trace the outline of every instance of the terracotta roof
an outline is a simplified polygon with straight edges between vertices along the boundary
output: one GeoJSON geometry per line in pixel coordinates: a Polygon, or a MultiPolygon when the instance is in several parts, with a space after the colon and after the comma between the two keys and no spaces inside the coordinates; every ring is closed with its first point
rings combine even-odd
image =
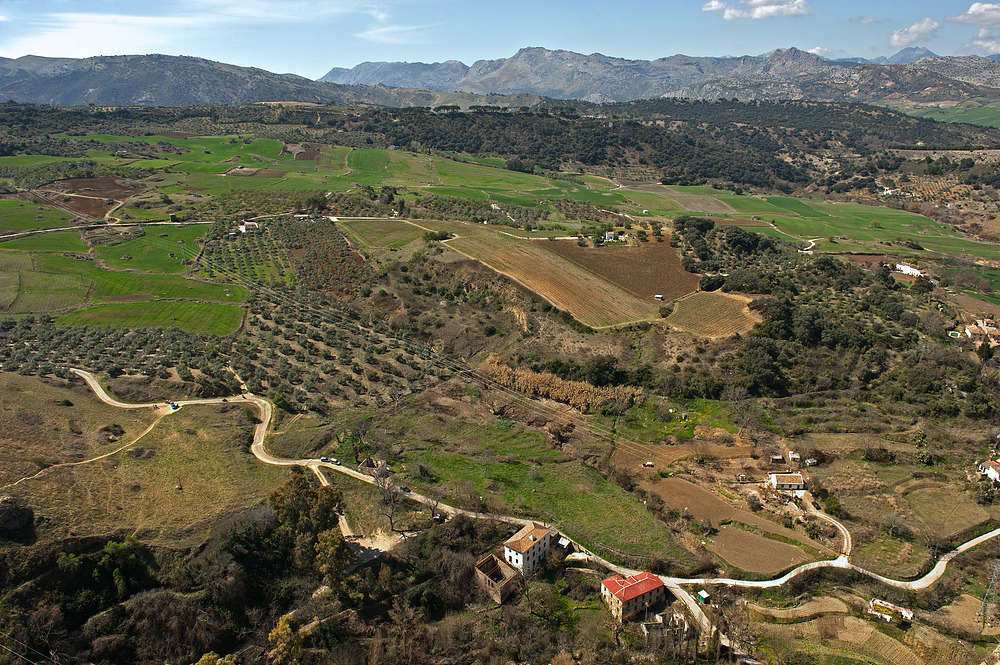
{"type": "Polygon", "coordinates": [[[629,601],[652,591],[659,587],[665,586],[661,579],[649,572],[644,572],[624,579],[618,574],[602,581],[602,585],[608,589],[613,595],[623,602],[629,601]]]}
{"type": "Polygon", "coordinates": [[[533,523],[524,527],[505,543],[505,547],[509,548],[522,554],[526,552],[538,541],[549,535],[555,536],[557,534],[543,525],[537,523],[533,523]]]}
{"type": "Polygon", "coordinates": [[[795,483],[799,484],[803,483],[803,478],[801,474],[771,474],[774,478],[776,483],[795,483]]]}

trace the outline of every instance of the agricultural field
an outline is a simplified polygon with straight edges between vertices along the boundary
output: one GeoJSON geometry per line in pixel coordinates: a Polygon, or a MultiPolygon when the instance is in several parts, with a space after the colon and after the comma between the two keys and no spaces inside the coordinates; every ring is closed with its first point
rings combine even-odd
{"type": "Polygon", "coordinates": [[[884,105],[912,116],[932,119],[941,122],[957,122],[990,127],[1000,127],[1000,104],[995,100],[980,98],[975,98],[956,103],[950,103],[934,106],[927,104],[918,105],[907,103],[885,103],[884,105]]]}
{"type": "Polygon", "coordinates": [[[535,242],[500,233],[488,227],[466,223],[422,221],[421,225],[429,229],[450,231],[458,236],[442,244],[468,257],[479,261],[496,271],[506,275],[543,298],[560,310],[569,312],[581,323],[597,328],[655,318],[658,309],[654,301],[645,302],[546,249],[545,242],[535,242]]]}
{"type": "Polygon", "coordinates": [[[540,243],[542,247],[555,253],[619,287],[646,301],[652,301],[655,295],[662,295],[664,300],[669,301],[696,290],[698,286],[699,275],[689,273],[682,268],[678,251],[665,242],[653,242],[641,243],[636,247],[581,247],[574,241],[549,241],[540,243]]]}
{"type": "Polygon", "coordinates": [[[153,225],[145,227],[145,236],[116,245],[96,247],[93,252],[101,262],[113,270],[133,270],[145,272],[170,273],[183,273],[189,268],[184,262],[193,260],[199,253],[199,243],[207,230],[207,225],[194,225],[183,227],[153,225]]]}
{"type": "Polygon", "coordinates": [[[152,302],[108,304],[80,310],[62,317],[56,322],[62,325],[101,325],[127,327],[163,327],[176,326],[184,330],[216,335],[226,335],[235,332],[242,323],[243,309],[233,305],[184,301],[171,301],[163,300],[152,302]]]}
{"type": "Polygon", "coordinates": [[[755,314],[749,311],[748,304],[751,298],[718,292],[699,292],[678,300],[674,305],[674,311],[664,320],[670,325],[676,328],[702,337],[717,338],[747,333],[759,320],[755,314]]]}
{"type": "Polygon", "coordinates": [[[420,228],[404,221],[398,220],[343,220],[337,223],[351,235],[367,247],[381,249],[400,249],[422,236],[425,232],[420,228]]]}
{"type": "Polygon", "coordinates": [[[0,235],[21,231],[45,228],[58,228],[72,225],[72,216],[63,212],[53,210],[49,207],[31,204],[23,201],[8,199],[0,199],[0,235]]]}
{"type": "Polygon", "coordinates": [[[67,252],[87,252],[89,248],[82,240],[79,231],[55,231],[54,232],[44,233],[12,239],[0,243],[0,249],[9,250],[18,250],[32,252],[46,252],[50,253],[67,252]]]}

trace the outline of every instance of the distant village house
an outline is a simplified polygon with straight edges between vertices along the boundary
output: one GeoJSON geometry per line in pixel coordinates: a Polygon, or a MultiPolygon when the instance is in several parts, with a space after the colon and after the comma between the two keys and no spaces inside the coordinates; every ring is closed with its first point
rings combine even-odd
{"type": "Polygon", "coordinates": [[[978,465],[978,470],[980,474],[987,477],[995,483],[1000,483],[1000,462],[994,459],[990,459],[978,465]]]}
{"type": "Polygon", "coordinates": [[[795,472],[788,474],[769,474],[769,485],[779,492],[805,490],[803,475],[795,472]]]}

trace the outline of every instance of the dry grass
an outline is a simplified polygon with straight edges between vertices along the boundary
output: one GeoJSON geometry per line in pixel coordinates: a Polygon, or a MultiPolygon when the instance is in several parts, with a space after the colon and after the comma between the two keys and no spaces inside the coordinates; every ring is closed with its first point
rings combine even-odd
{"type": "Polygon", "coordinates": [[[718,338],[747,333],[761,319],[749,311],[748,304],[751,298],[718,292],[697,292],[676,302],[673,312],[667,317],[666,322],[675,328],[703,337],[718,338]]]}
{"type": "Polygon", "coordinates": [[[102,404],[87,391],[48,386],[38,379],[0,374],[0,394],[4,395],[0,415],[0,454],[4,484],[38,473],[40,467],[29,460],[41,454],[47,463],[85,461],[123,447],[124,451],[90,463],[49,468],[36,477],[2,491],[24,498],[44,521],[38,536],[48,538],[102,534],[125,530],[160,544],[188,546],[203,542],[216,518],[257,505],[285,479],[288,471],[260,463],[241,447],[244,441],[237,408],[222,413],[219,406],[189,406],[161,418],[135,446],[152,452],[128,454],[136,437],[151,426],[155,419],[152,410],[122,410],[102,404]],[[119,440],[111,442],[97,435],[101,427],[118,423],[125,431],[119,440]],[[29,428],[13,426],[26,419],[32,423],[42,422],[29,428]],[[54,406],[62,399],[73,401],[73,406],[54,406]],[[72,434],[71,426],[83,434],[72,434]]]}

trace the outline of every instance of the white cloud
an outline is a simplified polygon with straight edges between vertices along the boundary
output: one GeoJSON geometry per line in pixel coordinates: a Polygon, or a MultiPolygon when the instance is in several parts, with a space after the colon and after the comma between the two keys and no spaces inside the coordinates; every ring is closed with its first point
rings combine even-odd
{"type": "Polygon", "coordinates": [[[272,0],[178,0],[167,14],[155,15],[74,12],[42,13],[18,17],[19,30],[0,33],[0,54],[12,57],[28,54],[73,57],[88,57],[100,53],[133,53],[176,52],[195,42],[245,28],[259,28],[277,25],[310,25],[320,22],[332,23],[342,17],[366,17],[376,22],[371,39],[392,43],[412,43],[417,27],[383,25],[392,17],[385,9],[348,0],[283,0],[279,12],[272,0]]]}
{"type": "Polygon", "coordinates": [[[935,37],[938,30],[941,27],[939,23],[929,18],[925,18],[904,29],[894,31],[889,38],[889,44],[893,47],[906,47],[922,41],[926,41],[935,37]]]}
{"type": "Polygon", "coordinates": [[[993,54],[1000,53],[1000,42],[997,38],[996,29],[988,28],[983,27],[979,29],[971,43],[967,45],[977,51],[988,55],[993,54]]]}
{"type": "Polygon", "coordinates": [[[884,23],[888,21],[888,19],[877,19],[872,17],[864,16],[854,16],[849,19],[850,24],[851,23],[864,25],[868,25],[884,23]]]}
{"type": "Polygon", "coordinates": [[[952,21],[987,26],[996,26],[1000,27],[1000,4],[990,3],[974,2],[966,12],[954,17],[948,17],[947,20],[952,21]]]}
{"type": "Polygon", "coordinates": [[[0,15],[0,22],[6,21],[10,20],[8,18],[2,15],[0,15]]]}
{"type": "Polygon", "coordinates": [[[153,17],[107,14],[62,13],[20,22],[26,26],[17,36],[10,40],[0,40],[0,50],[13,57],[29,54],[68,57],[89,57],[101,52],[134,53],[149,53],[173,43],[176,30],[192,30],[201,27],[202,19],[195,17],[153,17]]]}
{"type": "Polygon", "coordinates": [[[817,46],[810,49],[806,49],[806,51],[813,54],[821,57],[828,58],[843,53],[843,50],[826,48],[826,47],[817,46]]]}
{"type": "Polygon", "coordinates": [[[724,20],[763,19],[773,18],[781,16],[786,17],[807,15],[811,13],[812,9],[806,0],[740,0],[739,5],[732,5],[722,0],[710,0],[702,6],[702,11],[722,11],[724,20]]]}
{"type": "Polygon", "coordinates": [[[369,41],[386,44],[405,45],[414,45],[427,43],[429,38],[424,34],[428,29],[440,26],[441,24],[417,25],[375,25],[355,34],[356,37],[369,41]]]}

